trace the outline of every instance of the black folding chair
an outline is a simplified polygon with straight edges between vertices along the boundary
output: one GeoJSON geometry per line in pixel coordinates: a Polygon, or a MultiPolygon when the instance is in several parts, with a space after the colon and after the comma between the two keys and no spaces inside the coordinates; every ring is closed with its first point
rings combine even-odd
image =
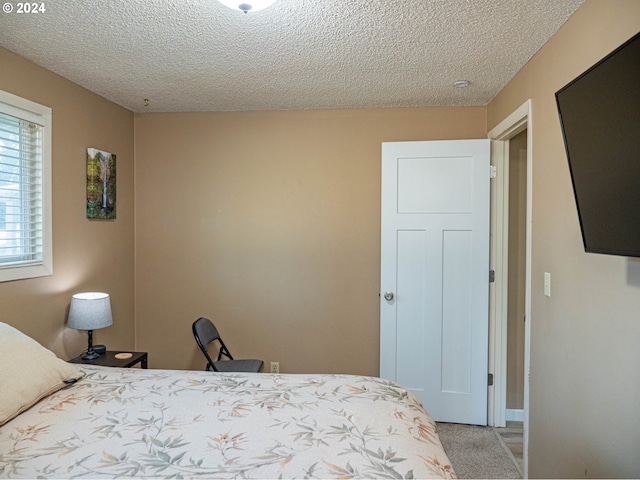
{"type": "Polygon", "coordinates": [[[209,319],[202,317],[193,322],[192,329],[197,344],[207,359],[206,370],[220,372],[260,372],[263,366],[263,361],[256,359],[234,359],[222,340],[216,327],[209,319]],[[209,344],[216,341],[219,343],[220,347],[218,353],[217,360],[213,361],[209,354],[208,349],[209,344]],[[222,356],[227,357],[227,360],[222,360],[222,356]]]}

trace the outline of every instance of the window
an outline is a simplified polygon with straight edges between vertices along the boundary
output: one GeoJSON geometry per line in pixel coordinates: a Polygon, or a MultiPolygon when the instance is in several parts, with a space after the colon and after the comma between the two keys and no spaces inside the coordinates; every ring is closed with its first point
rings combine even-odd
{"type": "Polygon", "coordinates": [[[48,275],[52,274],[51,203],[51,109],[0,90],[0,282],[48,275]]]}
{"type": "Polygon", "coordinates": [[[0,202],[0,230],[2,230],[6,229],[6,202],[0,202]]]}

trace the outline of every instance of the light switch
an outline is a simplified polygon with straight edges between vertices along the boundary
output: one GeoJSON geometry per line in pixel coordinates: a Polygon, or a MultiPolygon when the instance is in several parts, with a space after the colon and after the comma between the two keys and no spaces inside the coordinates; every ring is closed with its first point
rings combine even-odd
{"type": "Polygon", "coordinates": [[[551,275],[549,272],[545,272],[544,275],[544,295],[548,297],[552,296],[551,295],[551,275]]]}

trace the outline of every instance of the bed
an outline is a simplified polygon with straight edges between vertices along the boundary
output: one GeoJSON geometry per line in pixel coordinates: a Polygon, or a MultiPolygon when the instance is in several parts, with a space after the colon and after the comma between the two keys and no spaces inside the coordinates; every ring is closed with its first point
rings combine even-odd
{"type": "Polygon", "coordinates": [[[43,395],[30,406],[24,405],[0,427],[0,477],[23,478],[205,477],[210,478],[455,478],[455,474],[437,436],[435,423],[412,394],[398,385],[380,378],[346,375],[295,375],[128,369],[91,366],[73,366],[56,358],[47,351],[60,364],[63,387],[43,395]]]}

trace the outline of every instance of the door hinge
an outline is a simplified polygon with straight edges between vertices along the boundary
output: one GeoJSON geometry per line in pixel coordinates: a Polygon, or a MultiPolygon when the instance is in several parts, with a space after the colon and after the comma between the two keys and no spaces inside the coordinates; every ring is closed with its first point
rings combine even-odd
{"type": "Polygon", "coordinates": [[[488,376],[488,386],[493,386],[494,384],[494,375],[491,373],[489,373],[488,376]]]}
{"type": "Polygon", "coordinates": [[[497,177],[497,169],[495,165],[490,165],[490,178],[492,179],[497,177]]]}
{"type": "Polygon", "coordinates": [[[495,281],[495,272],[494,270],[490,270],[489,273],[489,283],[494,283],[495,281]]]}

